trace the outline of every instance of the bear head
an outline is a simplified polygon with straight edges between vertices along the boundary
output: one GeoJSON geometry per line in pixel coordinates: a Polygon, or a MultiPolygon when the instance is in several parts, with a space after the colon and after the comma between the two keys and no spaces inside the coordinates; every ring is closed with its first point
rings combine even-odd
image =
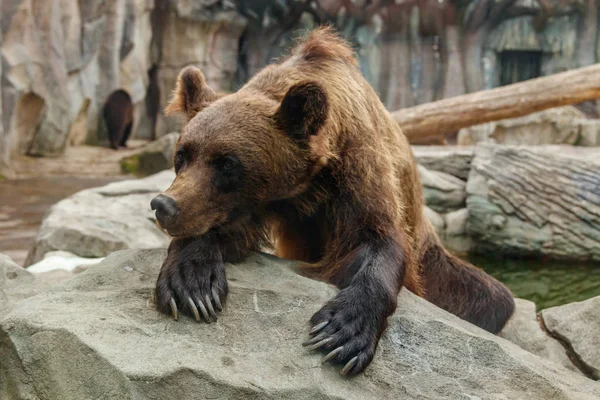
{"type": "Polygon", "coordinates": [[[274,98],[253,87],[245,87],[233,94],[219,96],[207,84],[201,72],[193,67],[187,67],[179,74],[174,95],[166,110],[167,114],[181,114],[188,118],[178,141],[174,159],[176,178],[167,191],[154,199],[151,204],[160,225],[173,237],[199,236],[213,229],[225,231],[261,215],[270,203],[294,197],[307,189],[313,176],[326,162],[325,157],[315,150],[314,139],[326,123],[329,109],[327,96],[322,86],[313,81],[301,81],[290,86],[281,98],[274,98]]]}

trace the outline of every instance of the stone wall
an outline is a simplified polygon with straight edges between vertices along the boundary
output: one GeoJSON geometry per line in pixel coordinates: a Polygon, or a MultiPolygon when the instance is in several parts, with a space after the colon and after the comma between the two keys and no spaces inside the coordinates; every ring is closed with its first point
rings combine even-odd
{"type": "Polygon", "coordinates": [[[178,72],[183,66],[194,65],[202,68],[210,84],[218,90],[233,91],[261,68],[285,52],[300,31],[325,23],[332,23],[357,50],[362,72],[391,110],[495,86],[501,83],[500,71],[507,68],[502,62],[505,52],[529,52],[539,59],[539,73],[544,75],[592,63],[598,59],[598,3],[592,0],[542,1],[533,0],[448,2],[410,0],[401,2],[330,0],[237,1],[228,2],[169,0],[4,0],[0,6],[0,105],[0,167],[7,169],[11,157],[23,154],[43,156],[60,154],[67,145],[102,143],[107,137],[100,115],[105,101],[114,90],[123,89],[130,94],[135,105],[134,137],[153,138],[178,130],[178,121],[165,118],[161,111],[167,103],[178,72]],[[551,4],[548,10],[540,5],[551,4]]]}

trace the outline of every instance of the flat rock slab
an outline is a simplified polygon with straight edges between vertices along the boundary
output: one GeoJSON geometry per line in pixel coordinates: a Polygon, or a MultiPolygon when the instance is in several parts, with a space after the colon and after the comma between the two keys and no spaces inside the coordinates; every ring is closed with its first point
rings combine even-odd
{"type": "Polygon", "coordinates": [[[30,265],[43,259],[46,253],[54,251],[66,251],[82,257],[91,258],[103,257],[117,250],[136,248],[155,248],[168,246],[169,238],[156,224],[154,214],[150,207],[151,199],[168,188],[175,176],[173,171],[167,170],[143,179],[122,181],[109,184],[105,186],[84,190],[55,204],[44,219],[35,239],[34,245],[27,258],[26,265],[30,265]]]}
{"type": "Polygon", "coordinates": [[[549,332],[568,345],[569,349],[574,357],[583,364],[582,367],[592,377],[600,380],[600,295],[582,302],[577,302],[542,310],[541,314],[545,325],[549,332]]]}
{"type": "Polygon", "coordinates": [[[127,250],[112,254],[100,264],[49,291],[23,301],[0,325],[0,399],[139,399],[143,398],[348,399],[600,399],[600,384],[534,355],[503,339],[487,333],[404,291],[399,297],[399,307],[378,349],[375,360],[364,374],[352,379],[343,378],[335,367],[321,364],[321,356],[307,352],[300,344],[307,336],[309,318],[336,291],[328,285],[298,276],[292,270],[293,264],[267,255],[255,254],[243,265],[227,267],[231,296],[217,324],[199,324],[186,317],[177,322],[153,309],[149,301],[166,250],[127,250]]]}

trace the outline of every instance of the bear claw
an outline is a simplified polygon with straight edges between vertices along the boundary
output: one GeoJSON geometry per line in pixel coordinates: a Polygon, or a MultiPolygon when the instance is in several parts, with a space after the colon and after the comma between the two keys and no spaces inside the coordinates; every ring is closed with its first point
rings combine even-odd
{"type": "Polygon", "coordinates": [[[204,318],[206,322],[211,323],[212,321],[204,304],[199,298],[197,301],[197,303],[204,318]]]}
{"type": "Polygon", "coordinates": [[[316,325],[310,330],[309,334],[316,334],[326,326],[329,324],[329,321],[325,321],[316,325]]]}
{"type": "Polygon", "coordinates": [[[177,306],[175,300],[172,298],[171,298],[169,303],[171,310],[172,315],[174,320],[176,321],[179,319],[179,315],[177,306]]]}
{"type": "Polygon", "coordinates": [[[348,362],[341,371],[342,376],[343,375],[347,375],[354,367],[357,364],[358,360],[358,356],[355,356],[349,361],[348,362]]]}
{"type": "Polygon", "coordinates": [[[341,346],[337,348],[329,353],[323,358],[322,363],[325,363],[337,356],[337,355],[343,351],[343,346],[341,346]]]}
{"type": "Polygon", "coordinates": [[[327,335],[325,334],[319,334],[309,339],[302,343],[302,346],[305,347],[314,345],[316,343],[321,341],[327,337],[327,335]]]}
{"type": "Polygon", "coordinates": [[[199,313],[197,308],[194,302],[191,297],[188,297],[188,302],[189,306],[192,311],[194,315],[196,322],[201,322],[199,313]]]}
{"type": "Polygon", "coordinates": [[[223,309],[220,299],[216,289],[213,286],[212,291],[213,299],[215,303],[216,307],[219,312],[224,310],[223,309]]]}

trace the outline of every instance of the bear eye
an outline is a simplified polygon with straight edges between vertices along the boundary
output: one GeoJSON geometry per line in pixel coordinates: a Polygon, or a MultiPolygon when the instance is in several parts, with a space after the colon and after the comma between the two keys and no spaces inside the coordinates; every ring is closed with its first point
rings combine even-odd
{"type": "Polygon", "coordinates": [[[230,171],[234,169],[238,166],[239,162],[239,161],[236,156],[228,155],[224,155],[226,156],[221,156],[216,159],[215,158],[214,164],[217,166],[219,170],[226,171],[230,171]]]}
{"type": "Polygon", "coordinates": [[[223,168],[224,170],[228,170],[232,169],[235,165],[234,161],[230,159],[227,159],[223,164],[223,168]]]}
{"type": "Polygon", "coordinates": [[[177,174],[182,167],[185,162],[185,150],[180,148],[176,153],[174,159],[174,163],[175,171],[177,174]]]}

